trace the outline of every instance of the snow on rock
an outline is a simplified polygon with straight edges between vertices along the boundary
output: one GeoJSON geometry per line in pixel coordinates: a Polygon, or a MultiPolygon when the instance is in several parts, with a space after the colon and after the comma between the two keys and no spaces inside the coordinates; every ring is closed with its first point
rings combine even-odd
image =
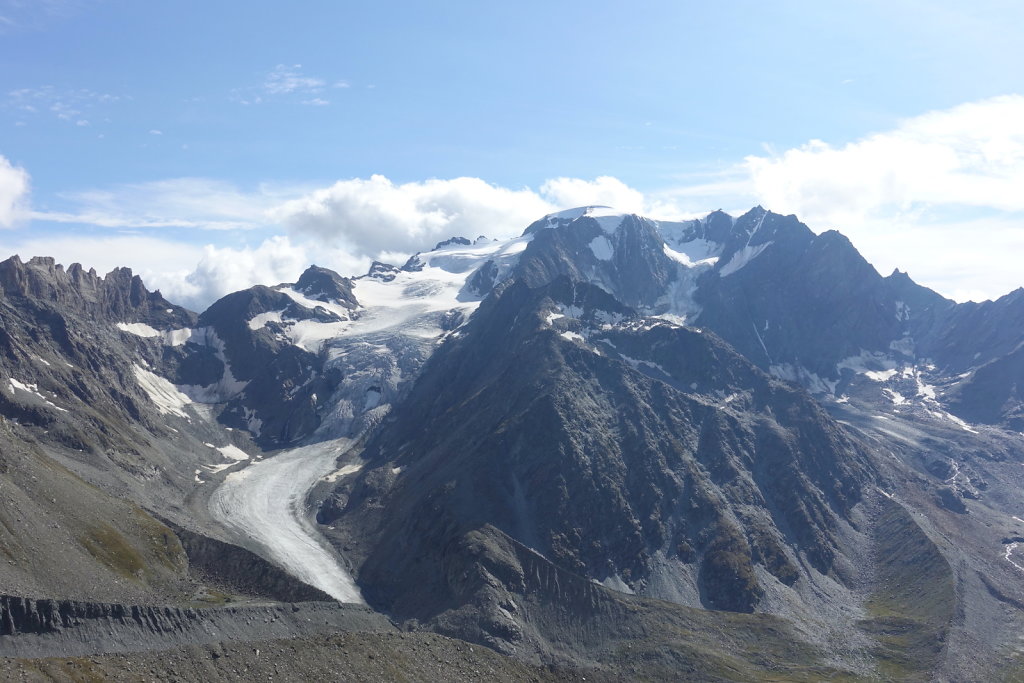
{"type": "Polygon", "coordinates": [[[950,421],[965,431],[974,434],[978,434],[979,432],[973,428],[965,421],[958,417],[940,409],[935,410],[929,410],[928,412],[934,417],[950,421]]]}
{"type": "Polygon", "coordinates": [[[913,358],[915,354],[915,342],[913,338],[909,336],[906,336],[900,339],[891,341],[889,345],[889,349],[908,358],[913,358]]]}
{"type": "Polygon", "coordinates": [[[40,391],[37,384],[31,383],[23,383],[13,378],[9,378],[9,383],[12,391],[16,389],[32,394],[51,407],[62,412],[68,412],[66,409],[56,405],[44,396],[40,391]]]}
{"type": "Polygon", "coordinates": [[[773,243],[769,241],[758,245],[747,245],[735,252],[728,261],[720,269],[718,274],[722,277],[726,277],[737,272],[746,266],[765,250],[765,249],[773,243]]]}
{"type": "Polygon", "coordinates": [[[327,475],[322,480],[329,483],[334,483],[340,478],[357,472],[362,469],[363,465],[361,464],[348,464],[333,472],[327,475]]]}
{"type": "Polygon", "coordinates": [[[161,336],[161,332],[144,323],[128,323],[120,322],[115,324],[117,328],[123,331],[137,336],[150,338],[161,336]]]}
{"type": "Polygon", "coordinates": [[[364,412],[372,409],[378,406],[382,395],[380,391],[373,389],[367,390],[364,406],[363,408],[364,412]]]}
{"type": "Polygon", "coordinates": [[[645,360],[636,359],[619,352],[619,357],[634,369],[642,372],[646,369],[652,371],[656,371],[662,378],[672,379],[672,376],[664,367],[657,363],[645,360]]]}
{"type": "Polygon", "coordinates": [[[606,588],[619,592],[634,595],[635,591],[629,587],[621,577],[617,574],[608,577],[601,581],[593,580],[596,583],[606,588]]]}
{"type": "Polygon", "coordinates": [[[217,358],[222,362],[224,369],[222,376],[217,382],[209,385],[180,385],[175,388],[190,397],[192,401],[199,403],[221,403],[229,400],[240,393],[248,383],[235,378],[231,370],[230,364],[224,352],[225,344],[218,336],[212,327],[194,329],[190,338],[191,342],[214,349],[217,358]]]}
{"type": "Polygon", "coordinates": [[[901,405],[907,402],[907,400],[903,395],[898,393],[891,389],[885,388],[883,391],[883,395],[891,401],[895,405],[901,405]]]}
{"type": "Polygon", "coordinates": [[[701,239],[692,240],[687,242],[676,242],[671,247],[666,237],[666,241],[663,248],[664,253],[671,259],[689,268],[701,266],[714,266],[719,260],[721,245],[701,239]]]}
{"type": "MultiPolygon", "coordinates": [[[[584,206],[586,207],[577,207],[549,214],[545,218],[549,220],[553,219],[574,220],[586,214],[591,209],[596,207],[584,206]]],[[[603,209],[608,207],[599,207],[603,209]]]]}
{"type": "Polygon", "coordinates": [[[237,461],[244,461],[249,460],[250,456],[244,451],[236,446],[229,444],[229,445],[218,447],[214,447],[227,459],[237,461]]]}
{"type": "Polygon", "coordinates": [[[258,314],[248,321],[248,325],[249,329],[254,331],[264,327],[267,323],[272,322],[282,323],[282,311],[270,311],[258,314]]]}
{"type": "Polygon", "coordinates": [[[247,407],[243,407],[243,418],[246,423],[246,429],[257,438],[261,435],[261,431],[263,420],[257,417],[255,411],[247,407]]]}
{"type": "Polygon", "coordinates": [[[182,328],[184,329],[170,330],[163,333],[164,343],[171,346],[180,346],[190,340],[193,334],[193,330],[188,328],[182,328]]]}
{"type": "Polygon", "coordinates": [[[927,384],[921,380],[920,374],[915,372],[914,378],[917,386],[917,395],[926,400],[936,401],[937,399],[935,386],[927,384]]]}
{"type": "Polygon", "coordinates": [[[898,373],[895,362],[884,354],[862,350],[860,354],[849,357],[837,363],[836,368],[839,373],[846,368],[857,374],[861,374],[876,382],[883,382],[889,380],[898,373]]]}
{"type": "MultiPolygon", "coordinates": [[[[308,298],[304,293],[296,290],[291,286],[284,286],[276,288],[290,298],[296,303],[305,308],[312,310],[319,308],[323,309],[332,313],[342,320],[348,320],[351,316],[352,310],[340,304],[328,301],[328,302],[308,298]]],[[[252,329],[259,329],[258,327],[252,329]]]]}
{"type": "Polygon", "coordinates": [[[558,319],[565,318],[565,315],[562,313],[554,312],[550,312],[545,316],[546,323],[549,327],[553,325],[554,321],[558,319]]]}
{"type": "Polygon", "coordinates": [[[823,394],[834,395],[838,380],[827,380],[801,366],[788,363],[772,364],[769,368],[769,373],[778,378],[804,386],[813,394],[823,394]]]}
{"type": "Polygon", "coordinates": [[[614,247],[605,235],[599,235],[589,243],[589,247],[596,258],[605,261],[610,261],[614,255],[614,247]]]}
{"type": "MultiPolygon", "coordinates": [[[[419,254],[409,261],[416,267],[395,272],[392,279],[364,277],[353,280],[353,293],[361,305],[357,315],[339,305],[313,301],[287,287],[278,288],[299,305],[312,310],[319,306],[339,316],[340,322],[322,322],[317,320],[281,321],[284,333],[291,343],[315,354],[336,341],[349,340],[386,333],[396,333],[413,339],[432,340],[441,338],[448,329],[441,327],[446,316],[467,318],[477,308],[485,293],[476,294],[466,286],[473,274],[488,263],[492,264],[496,282],[506,278],[533,237],[526,235],[506,241],[478,240],[473,244],[463,240],[444,243],[434,250],[419,254]]],[[[264,313],[265,318],[255,317],[249,326],[264,324],[273,317],[264,313]]]]}
{"type": "Polygon", "coordinates": [[[189,417],[183,408],[191,402],[189,397],[169,381],[137,365],[132,365],[133,372],[139,385],[161,413],[175,415],[189,420],[189,417]]]}
{"type": "Polygon", "coordinates": [[[118,322],[115,326],[124,332],[145,338],[159,338],[162,343],[171,346],[180,346],[190,339],[194,331],[187,328],[182,329],[162,331],[156,329],[145,323],[130,323],[118,322]]]}

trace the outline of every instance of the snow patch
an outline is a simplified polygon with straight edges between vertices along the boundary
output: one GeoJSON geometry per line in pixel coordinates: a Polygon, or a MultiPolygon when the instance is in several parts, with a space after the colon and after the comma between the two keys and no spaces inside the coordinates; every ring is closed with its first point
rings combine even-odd
{"type": "Polygon", "coordinates": [[[1020,564],[1013,559],[1013,555],[1019,544],[1018,542],[1014,542],[1005,545],[1005,549],[1004,558],[1020,571],[1024,571],[1024,565],[1020,564]]]}
{"type": "Polygon", "coordinates": [[[927,400],[936,401],[936,386],[925,384],[920,378],[920,376],[916,376],[917,390],[917,395],[927,400]]]}
{"type": "Polygon", "coordinates": [[[549,327],[553,325],[554,321],[565,317],[563,313],[549,312],[545,318],[546,323],[549,327]]]}
{"type": "Polygon", "coordinates": [[[123,331],[137,336],[149,338],[161,336],[161,332],[144,323],[129,323],[119,322],[115,324],[117,328],[123,331]]]}
{"type": "Polygon", "coordinates": [[[128,323],[118,322],[115,327],[125,332],[144,338],[159,338],[162,343],[171,346],[179,346],[185,343],[192,337],[193,331],[188,328],[164,331],[158,330],[145,323],[128,323]]]}
{"type": "Polygon", "coordinates": [[[769,241],[755,246],[747,245],[735,252],[729,260],[719,270],[720,277],[726,277],[735,273],[743,268],[756,258],[769,246],[774,242],[769,241]]]}
{"type": "Polygon", "coordinates": [[[371,389],[366,392],[365,402],[363,408],[364,412],[368,411],[378,406],[382,395],[381,392],[374,389],[371,389]]]}
{"type": "Polygon", "coordinates": [[[13,391],[15,388],[25,392],[30,393],[40,399],[46,404],[55,409],[62,412],[68,412],[67,410],[56,405],[44,396],[40,391],[37,384],[27,383],[23,383],[13,378],[9,378],[9,383],[13,391]]]}
{"type": "Polygon", "coordinates": [[[184,409],[191,401],[189,397],[169,381],[137,365],[133,365],[132,368],[138,384],[144,390],[159,412],[190,419],[184,409]]]}
{"type": "Polygon", "coordinates": [[[247,407],[243,407],[243,418],[246,424],[246,430],[258,438],[261,434],[261,430],[263,421],[257,417],[255,411],[247,407]]]}
{"type": "Polygon", "coordinates": [[[608,577],[601,581],[594,580],[594,582],[606,588],[619,592],[634,595],[635,591],[628,586],[620,576],[616,574],[608,577]]]}
{"type": "Polygon", "coordinates": [[[907,399],[901,394],[896,392],[891,389],[886,388],[882,390],[884,395],[895,405],[901,405],[907,402],[907,399]]]}
{"type": "Polygon", "coordinates": [[[705,240],[695,240],[678,245],[678,250],[673,248],[666,242],[663,246],[663,251],[668,258],[688,268],[692,268],[700,266],[714,266],[719,260],[717,252],[719,245],[705,240]]]}
{"type": "Polygon", "coordinates": [[[323,477],[323,481],[330,483],[334,483],[340,478],[357,472],[362,469],[363,465],[361,464],[348,464],[333,472],[323,477]]]}
{"type": "Polygon", "coordinates": [[[163,332],[164,339],[164,343],[171,346],[179,346],[184,344],[191,339],[194,330],[187,328],[171,330],[163,332]]]}
{"type": "Polygon", "coordinates": [[[272,322],[281,323],[283,310],[277,311],[269,311],[257,315],[248,321],[248,325],[249,329],[254,331],[264,327],[267,323],[272,322]]]}
{"type": "Polygon", "coordinates": [[[250,459],[250,456],[244,451],[236,446],[228,444],[227,446],[215,447],[225,458],[235,461],[245,461],[250,459]]]}
{"type": "Polygon", "coordinates": [[[805,387],[813,394],[823,394],[834,395],[838,380],[825,380],[815,373],[811,372],[802,366],[788,363],[772,364],[768,370],[773,376],[805,387]]]}
{"type": "Polygon", "coordinates": [[[225,344],[217,335],[212,326],[193,330],[190,339],[193,343],[207,346],[214,349],[216,357],[223,363],[224,370],[220,379],[215,383],[203,386],[199,385],[181,385],[176,388],[190,397],[192,401],[199,403],[221,403],[229,400],[240,393],[249,382],[237,380],[234,376],[225,354],[225,344]]]}
{"type": "Polygon", "coordinates": [[[906,336],[900,339],[891,341],[889,345],[889,349],[909,358],[913,358],[915,353],[915,342],[913,338],[909,336],[906,336]]]}
{"type": "Polygon", "coordinates": [[[605,235],[599,235],[589,243],[589,247],[596,258],[605,261],[610,261],[614,255],[614,247],[605,235]]]}
{"type": "Polygon", "coordinates": [[[883,382],[889,380],[898,373],[895,362],[883,354],[875,352],[874,353],[863,350],[859,355],[849,357],[836,364],[837,373],[847,368],[856,374],[861,374],[876,382],[883,382]]]}

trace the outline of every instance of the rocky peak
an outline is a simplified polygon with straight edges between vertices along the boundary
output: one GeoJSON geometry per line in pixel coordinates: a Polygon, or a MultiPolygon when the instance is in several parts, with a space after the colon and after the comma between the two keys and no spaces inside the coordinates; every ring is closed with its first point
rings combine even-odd
{"type": "Polygon", "coordinates": [[[77,262],[66,269],[51,257],[34,257],[25,263],[16,255],[0,263],[0,286],[5,296],[28,299],[53,305],[60,309],[81,312],[93,317],[106,317],[112,322],[144,322],[160,327],[188,326],[195,318],[194,314],[165,300],[159,292],[148,292],[141,278],[127,268],[116,268],[101,279],[93,268],[87,271],[77,262]]]}
{"type": "Polygon", "coordinates": [[[574,218],[558,218],[559,214],[554,214],[558,223],[548,226],[555,229],[537,229],[531,242],[521,257],[517,272],[532,288],[551,282],[560,275],[569,276],[572,280],[589,282],[601,287],[629,306],[644,309],[652,308],[665,291],[667,284],[677,278],[679,266],[665,253],[665,242],[653,221],[633,214],[620,214],[606,210],[582,213],[574,218]]]}
{"type": "Polygon", "coordinates": [[[309,298],[324,302],[331,302],[336,303],[353,310],[359,306],[352,289],[352,283],[350,279],[341,277],[334,271],[314,265],[312,265],[302,274],[294,286],[294,290],[301,293],[309,298]]]}
{"type": "Polygon", "coordinates": [[[436,244],[433,250],[438,250],[450,246],[468,246],[473,243],[468,239],[460,236],[454,236],[446,240],[440,242],[436,244]]]}
{"type": "Polygon", "coordinates": [[[377,279],[386,282],[391,282],[401,270],[397,267],[393,265],[377,261],[373,261],[367,273],[366,277],[377,279]]]}

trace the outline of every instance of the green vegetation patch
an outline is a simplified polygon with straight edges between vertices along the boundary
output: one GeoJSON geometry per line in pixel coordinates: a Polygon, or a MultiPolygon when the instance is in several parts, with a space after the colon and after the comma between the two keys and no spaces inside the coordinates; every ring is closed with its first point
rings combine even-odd
{"type": "Polygon", "coordinates": [[[147,569],[145,561],[141,554],[116,530],[108,524],[103,523],[88,528],[80,542],[85,549],[97,560],[118,574],[128,579],[137,580],[142,578],[147,569]]]}
{"type": "Polygon", "coordinates": [[[938,549],[902,506],[891,501],[876,521],[874,528],[878,572],[876,586],[865,605],[870,617],[858,625],[875,639],[879,672],[884,678],[906,680],[928,680],[930,670],[939,663],[955,608],[954,578],[950,566],[938,549]]]}

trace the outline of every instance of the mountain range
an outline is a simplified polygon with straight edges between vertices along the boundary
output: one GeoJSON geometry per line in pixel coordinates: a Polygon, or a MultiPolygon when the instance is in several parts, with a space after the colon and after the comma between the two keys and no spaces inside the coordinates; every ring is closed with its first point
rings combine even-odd
{"type": "Polygon", "coordinates": [[[399,264],[377,263],[357,278],[312,265],[295,282],[234,292],[197,314],[166,301],[125,268],[101,276],[45,257],[0,262],[0,652],[6,671],[46,676],[63,657],[111,677],[125,662],[165,676],[230,678],[225,652],[241,643],[265,643],[273,659],[235,656],[253,675],[310,676],[345,670],[364,676],[432,678],[428,654],[498,678],[769,680],[1016,680],[1024,665],[1024,289],[985,303],[954,303],[897,271],[883,278],[838,231],[816,234],[795,218],[756,208],[737,218],[718,211],[696,221],[659,221],[602,207],[582,207],[542,217],[513,240],[454,237],[399,264]],[[343,661],[338,632],[358,643],[359,662],[343,661]]]}

